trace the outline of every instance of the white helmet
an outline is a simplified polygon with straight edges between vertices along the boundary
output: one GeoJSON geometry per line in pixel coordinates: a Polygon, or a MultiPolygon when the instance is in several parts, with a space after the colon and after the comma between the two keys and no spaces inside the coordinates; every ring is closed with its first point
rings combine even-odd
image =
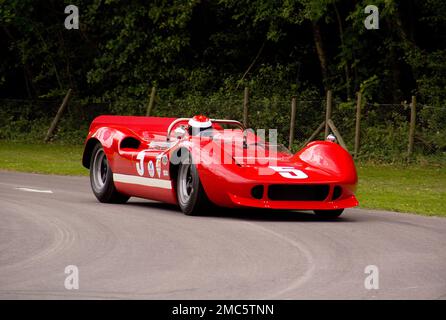
{"type": "Polygon", "coordinates": [[[203,115],[197,115],[195,116],[189,120],[188,124],[192,127],[199,128],[207,128],[212,127],[212,123],[209,118],[203,115]]]}
{"type": "Polygon", "coordinates": [[[212,128],[212,123],[209,118],[203,115],[196,115],[188,121],[189,127],[189,133],[192,135],[196,135],[203,131],[207,130],[212,128]]]}

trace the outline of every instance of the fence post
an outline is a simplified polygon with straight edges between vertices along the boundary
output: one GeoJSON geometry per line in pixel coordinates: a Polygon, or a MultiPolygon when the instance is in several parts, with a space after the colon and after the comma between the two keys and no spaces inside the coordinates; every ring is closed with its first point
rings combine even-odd
{"type": "Polygon", "coordinates": [[[153,108],[155,97],[156,92],[156,88],[154,85],[151,90],[150,98],[146,113],[146,116],[150,116],[153,108]]]}
{"type": "Polygon", "coordinates": [[[337,129],[335,125],[331,119],[329,119],[328,122],[328,124],[330,128],[333,132],[339,142],[339,143],[344,149],[348,151],[348,149],[340,133],[337,129]]]}
{"type": "Polygon", "coordinates": [[[357,96],[356,115],[355,134],[354,156],[355,160],[357,157],[359,152],[360,138],[360,127],[361,113],[362,93],[358,91],[357,96]]]}
{"type": "Polygon", "coordinates": [[[48,142],[52,135],[68,103],[71,96],[72,90],[71,88],[70,88],[65,96],[61,105],[59,108],[57,113],[50,126],[50,127],[47,132],[44,142],[48,142]]]}
{"type": "Polygon", "coordinates": [[[244,92],[243,112],[243,123],[246,128],[248,127],[248,116],[249,98],[249,91],[248,87],[245,87],[244,92]]]}
{"type": "Polygon", "coordinates": [[[329,90],[327,92],[326,110],[325,127],[325,134],[324,138],[326,138],[327,137],[329,133],[329,129],[328,120],[332,119],[331,118],[332,108],[332,92],[333,91],[329,90]]]}
{"type": "Polygon", "coordinates": [[[416,97],[412,95],[412,101],[410,105],[411,109],[410,120],[409,137],[408,152],[408,157],[412,156],[413,151],[414,141],[415,130],[416,118],[416,97]]]}
{"type": "Polygon", "coordinates": [[[294,141],[295,124],[296,110],[296,100],[297,100],[296,96],[294,96],[292,97],[291,106],[291,114],[290,127],[289,144],[289,148],[290,150],[292,146],[294,141]]]}

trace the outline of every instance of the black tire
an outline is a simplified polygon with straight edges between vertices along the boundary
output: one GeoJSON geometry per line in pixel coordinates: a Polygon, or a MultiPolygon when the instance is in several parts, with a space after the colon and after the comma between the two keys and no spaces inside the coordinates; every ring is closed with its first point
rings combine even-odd
{"type": "Polygon", "coordinates": [[[210,202],[206,195],[203,187],[200,181],[196,166],[192,162],[189,154],[179,165],[176,188],[178,203],[183,213],[187,215],[198,215],[203,214],[205,210],[210,208],[210,202]]]}
{"type": "Polygon", "coordinates": [[[325,219],[333,219],[337,218],[343,213],[344,209],[338,209],[336,210],[314,210],[315,214],[319,217],[325,219]]]}
{"type": "Polygon", "coordinates": [[[108,162],[104,151],[101,145],[97,144],[93,149],[92,154],[90,161],[90,182],[92,190],[94,194],[99,201],[103,203],[125,203],[130,197],[122,194],[117,191],[114,184],[113,178],[113,174],[108,162]]]}

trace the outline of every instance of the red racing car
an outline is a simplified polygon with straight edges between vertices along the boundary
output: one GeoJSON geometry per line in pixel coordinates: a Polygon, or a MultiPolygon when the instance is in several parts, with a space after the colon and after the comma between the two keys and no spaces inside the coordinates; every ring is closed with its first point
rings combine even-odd
{"type": "Polygon", "coordinates": [[[123,203],[133,196],[179,205],[184,214],[193,215],[203,213],[211,206],[232,208],[239,207],[297,210],[314,210],[316,214],[328,218],[338,217],[345,208],[357,206],[358,202],[354,194],[357,183],[357,175],[353,160],[349,153],[332,140],[311,142],[294,155],[284,147],[265,137],[264,131],[246,130],[239,121],[210,119],[204,116],[189,118],[142,117],[132,116],[98,116],[91,124],[82,159],[83,165],[90,170],[90,179],[93,192],[100,202],[113,203],[123,203]]]}

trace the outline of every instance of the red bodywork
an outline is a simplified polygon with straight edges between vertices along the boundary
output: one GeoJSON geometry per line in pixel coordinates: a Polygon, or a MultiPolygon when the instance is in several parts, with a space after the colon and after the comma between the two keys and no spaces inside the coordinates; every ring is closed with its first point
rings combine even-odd
{"type": "MultiPolygon", "coordinates": [[[[167,138],[168,128],[177,118],[121,116],[100,116],[92,122],[86,142],[83,158],[84,167],[89,168],[92,149],[96,143],[102,144],[112,171],[116,189],[124,194],[173,204],[177,204],[176,187],[176,177],[177,167],[174,160],[179,150],[187,150],[196,162],[200,180],[207,196],[212,203],[224,207],[248,207],[282,209],[321,210],[332,210],[357,206],[358,202],[354,194],[357,183],[357,175],[353,160],[349,153],[336,143],[325,141],[315,141],[310,143],[294,155],[280,150],[272,156],[267,151],[261,155],[233,143],[227,148],[225,141],[241,141],[245,138],[242,130],[223,131],[218,123],[214,123],[215,136],[200,138],[187,135],[179,139],[175,137],[167,138]],[[231,152],[224,163],[216,164],[214,160],[218,157],[226,156],[223,146],[231,152]]],[[[251,146],[262,140],[250,132],[246,138],[251,146]]],[[[188,124],[179,122],[177,126],[188,124]]]]}

